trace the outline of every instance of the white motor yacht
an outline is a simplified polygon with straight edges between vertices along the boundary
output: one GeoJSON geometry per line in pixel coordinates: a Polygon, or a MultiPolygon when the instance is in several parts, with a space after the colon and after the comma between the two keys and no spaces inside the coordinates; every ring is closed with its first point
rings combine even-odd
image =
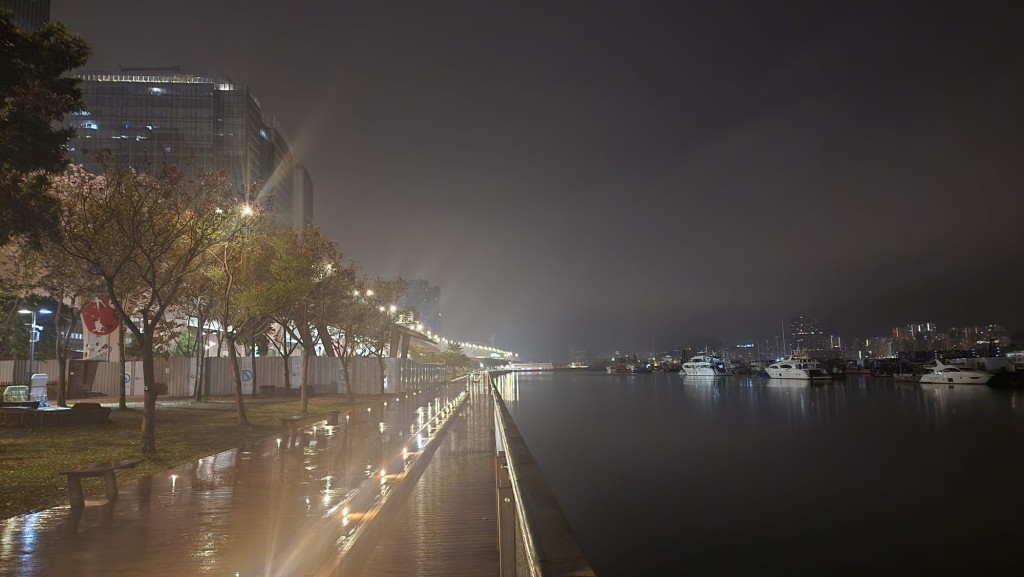
{"type": "Polygon", "coordinates": [[[808,357],[796,356],[787,356],[769,365],[766,369],[769,377],[775,379],[826,380],[831,378],[827,371],[820,366],[818,362],[808,357]]]}
{"type": "Polygon", "coordinates": [[[734,373],[727,365],[722,358],[707,352],[700,352],[681,365],[683,372],[688,376],[709,376],[730,375],[734,373]]]}
{"type": "Polygon", "coordinates": [[[935,365],[925,365],[927,372],[921,376],[919,382],[922,384],[975,384],[980,385],[987,384],[989,380],[994,376],[991,373],[964,368],[946,364],[936,358],[935,365]]]}

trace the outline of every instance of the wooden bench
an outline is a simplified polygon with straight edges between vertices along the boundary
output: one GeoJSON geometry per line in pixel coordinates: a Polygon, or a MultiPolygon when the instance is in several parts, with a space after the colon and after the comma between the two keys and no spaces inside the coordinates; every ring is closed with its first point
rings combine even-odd
{"type": "Polygon", "coordinates": [[[71,471],[64,471],[60,473],[66,476],[68,488],[70,505],[73,510],[84,508],[85,501],[81,483],[81,478],[100,477],[104,479],[106,496],[109,502],[116,501],[118,494],[118,489],[115,474],[115,470],[133,468],[143,461],[139,459],[123,459],[125,460],[111,461],[91,464],[82,469],[71,471]]]}
{"type": "Polygon", "coordinates": [[[280,417],[280,421],[284,430],[292,429],[300,427],[308,421],[311,417],[311,415],[294,415],[292,416],[280,417]]]}
{"type": "Polygon", "coordinates": [[[339,410],[327,410],[326,413],[326,421],[327,425],[336,426],[339,424],[339,418],[341,411],[339,410]]]}

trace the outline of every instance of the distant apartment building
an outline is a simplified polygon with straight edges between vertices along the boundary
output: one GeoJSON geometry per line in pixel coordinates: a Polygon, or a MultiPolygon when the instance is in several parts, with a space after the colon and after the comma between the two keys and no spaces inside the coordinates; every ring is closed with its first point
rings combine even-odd
{"type": "Polygon", "coordinates": [[[440,288],[432,285],[427,280],[419,279],[409,280],[405,297],[402,302],[402,307],[415,310],[415,320],[436,335],[441,333],[440,288]]]}
{"type": "Polygon", "coordinates": [[[978,326],[952,327],[944,330],[935,323],[920,323],[895,327],[892,331],[894,352],[903,355],[912,355],[920,353],[945,354],[963,354],[967,356],[998,356],[1010,340],[1006,331],[1001,325],[993,324],[978,326]]]}
{"type": "Polygon", "coordinates": [[[926,323],[913,323],[893,328],[892,333],[894,352],[906,353],[945,350],[948,343],[946,334],[941,331],[937,323],[928,322],[926,323]]]}
{"type": "Polygon", "coordinates": [[[816,355],[827,352],[829,348],[822,332],[819,328],[817,318],[800,316],[790,322],[789,348],[793,351],[797,351],[809,355],[816,355]]]}
{"type": "Polygon", "coordinates": [[[873,338],[860,339],[860,350],[861,356],[858,358],[890,358],[894,356],[893,346],[893,342],[891,338],[881,337],[871,337],[873,338]]]}
{"type": "Polygon", "coordinates": [[[6,10],[12,13],[14,22],[22,29],[28,31],[33,31],[38,29],[50,21],[50,0],[0,0],[0,10],[6,10]]]}
{"type": "Polygon", "coordinates": [[[275,120],[262,110],[258,101],[247,86],[209,77],[182,73],[174,69],[126,69],[116,73],[83,73],[74,75],[83,90],[85,109],[68,117],[69,125],[77,132],[68,144],[68,159],[93,172],[102,172],[101,157],[114,166],[145,171],[157,170],[163,164],[175,164],[191,177],[212,170],[226,170],[237,195],[241,201],[257,201],[272,211],[282,222],[300,227],[311,225],[313,196],[312,182],[303,164],[294,157],[287,139],[275,120]]]}

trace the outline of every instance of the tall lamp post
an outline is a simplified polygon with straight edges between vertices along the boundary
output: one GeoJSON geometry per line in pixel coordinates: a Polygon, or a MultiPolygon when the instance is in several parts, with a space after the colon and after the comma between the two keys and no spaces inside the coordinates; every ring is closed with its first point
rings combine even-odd
{"type": "Polygon", "coordinates": [[[35,343],[39,340],[40,332],[44,327],[36,324],[37,315],[47,315],[53,312],[45,308],[41,308],[37,310],[22,309],[18,311],[21,314],[31,314],[30,345],[29,361],[28,374],[28,381],[31,386],[31,377],[35,372],[35,343]]]}

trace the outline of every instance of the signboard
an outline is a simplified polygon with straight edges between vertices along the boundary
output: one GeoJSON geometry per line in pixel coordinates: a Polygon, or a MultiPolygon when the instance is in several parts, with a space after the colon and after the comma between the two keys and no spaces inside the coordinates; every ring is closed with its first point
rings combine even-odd
{"type": "Polygon", "coordinates": [[[82,307],[81,312],[83,326],[90,332],[96,335],[102,336],[111,334],[119,325],[116,312],[110,304],[108,294],[101,294],[82,307]]]}

